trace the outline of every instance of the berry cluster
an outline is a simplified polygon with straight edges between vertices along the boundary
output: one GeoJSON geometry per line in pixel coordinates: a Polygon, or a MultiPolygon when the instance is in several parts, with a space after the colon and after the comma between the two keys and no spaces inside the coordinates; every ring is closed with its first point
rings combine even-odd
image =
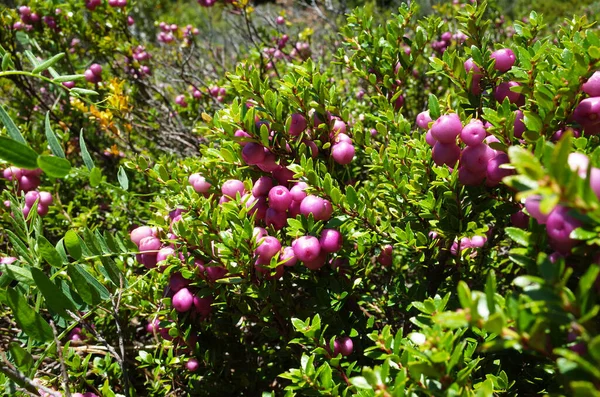
{"type": "MultiPolygon", "coordinates": [[[[25,204],[21,211],[26,218],[28,216],[32,208],[35,208],[38,215],[45,216],[48,212],[50,204],[54,201],[50,192],[40,192],[36,190],[39,186],[41,182],[40,177],[42,170],[38,169],[33,170],[21,169],[17,167],[8,167],[3,172],[4,178],[13,183],[17,191],[24,192],[25,194],[25,204]]],[[[4,204],[8,209],[10,206],[10,201],[5,201],[4,204]]]]}

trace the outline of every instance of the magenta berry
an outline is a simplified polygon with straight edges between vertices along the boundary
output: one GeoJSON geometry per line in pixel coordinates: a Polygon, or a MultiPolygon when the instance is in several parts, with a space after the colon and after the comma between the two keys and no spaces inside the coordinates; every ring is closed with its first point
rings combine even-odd
{"type": "Polygon", "coordinates": [[[347,337],[343,337],[338,339],[334,342],[336,348],[342,356],[349,356],[353,351],[353,342],[351,338],[347,337]]]}
{"type": "Polygon", "coordinates": [[[156,230],[148,226],[141,226],[131,231],[130,235],[131,241],[139,247],[140,243],[143,238],[156,236],[156,230]]]}
{"type": "Polygon", "coordinates": [[[186,312],[190,310],[192,306],[193,302],[193,295],[188,288],[183,288],[178,291],[175,294],[172,298],[172,305],[176,311],[181,312],[186,312]]]}
{"type": "Polygon", "coordinates": [[[573,113],[573,117],[574,121],[581,125],[587,134],[596,134],[600,133],[600,97],[593,97],[591,98],[587,98],[581,101],[573,113]]]}
{"type": "Polygon", "coordinates": [[[337,163],[342,165],[346,165],[350,163],[354,157],[355,153],[355,149],[353,145],[344,141],[337,143],[331,147],[331,154],[333,158],[337,163]]]}
{"type": "Polygon", "coordinates": [[[239,180],[228,180],[222,185],[221,190],[224,196],[231,198],[235,198],[237,193],[239,193],[241,197],[244,193],[245,189],[243,182],[239,180]]]}
{"type": "Polygon", "coordinates": [[[444,115],[439,117],[434,123],[431,128],[431,132],[433,137],[439,142],[444,143],[455,143],[457,137],[461,132],[463,127],[460,119],[457,114],[453,113],[454,114],[444,115]]]}
{"type": "Polygon", "coordinates": [[[242,148],[242,157],[245,162],[250,165],[255,165],[260,163],[264,161],[265,155],[264,146],[253,142],[249,142],[242,148]]]}
{"type": "Polygon", "coordinates": [[[305,191],[307,189],[308,185],[304,182],[297,182],[290,190],[290,192],[294,201],[296,201],[301,202],[307,195],[305,191]]]}
{"type": "Polygon", "coordinates": [[[264,219],[267,226],[272,226],[276,230],[281,230],[286,226],[287,222],[287,215],[285,211],[279,211],[273,208],[267,208],[264,219]]]}
{"type": "Polygon", "coordinates": [[[437,142],[433,147],[432,153],[432,157],[434,161],[438,166],[445,165],[452,167],[458,161],[461,154],[460,148],[454,143],[447,143],[437,142]]]}
{"type": "Polygon", "coordinates": [[[288,246],[282,248],[280,258],[279,256],[279,260],[281,263],[282,261],[285,266],[291,267],[295,265],[297,263],[298,259],[295,254],[292,247],[288,246]]]}
{"type": "Polygon", "coordinates": [[[286,187],[282,186],[275,186],[270,190],[268,195],[269,201],[269,207],[282,212],[287,211],[292,202],[293,198],[290,192],[286,187]]]}
{"type": "Polygon", "coordinates": [[[461,141],[468,146],[474,146],[482,143],[485,138],[487,134],[486,130],[483,124],[480,120],[474,119],[461,130],[460,137],[461,141]]]}
{"type": "Polygon", "coordinates": [[[556,250],[562,253],[568,253],[577,241],[570,237],[570,233],[581,225],[581,222],[569,214],[570,209],[559,205],[555,207],[548,217],[547,219],[546,226],[548,235],[556,250]]]}
{"type": "Polygon", "coordinates": [[[429,123],[433,121],[432,120],[429,114],[429,111],[423,111],[417,115],[416,122],[416,123],[418,127],[426,130],[429,128],[429,123]]]}
{"type": "Polygon", "coordinates": [[[600,71],[596,71],[587,81],[587,82],[582,85],[582,90],[586,93],[591,97],[600,97],[600,71]]]}
{"type": "Polygon", "coordinates": [[[503,102],[505,98],[508,98],[509,102],[521,106],[524,104],[524,99],[523,95],[517,92],[511,90],[512,87],[517,87],[521,85],[515,81],[510,81],[501,83],[497,86],[494,92],[494,97],[499,103],[503,102]]]}
{"type": "Polygon", "coordinates": [[[300,212],[303,216],[308,217],[312,213],[315,220],[328,220],[331,215],[332,209],[330,211],[331,205],[328,201],[317,196],[311,195],[307,195],[302,201],[300,205],[300,212]]]}
{"type": "Polygon", "coordinates": [[[199,364],[198,360],[194,358],[190,358],[186,363],[186,369],[191,372],[194,372],[198,370],[199,368],[199,364]]]}
{"type": "Polygon", "coordinates": [[[474,172],[484,170],[487,165],[488,161],[492,159],[494,155],[494,151],[487,145],[483,143],[478,144],[480,145],[466,147],[462,152],[460,160],[461,165],[465,166],[465,167],[474,172]]]}
{"type": "Polygon", "coordinates": [[[290,126],[288,131],[291,136],[298,136],[303,132],[305,131],[307,127],[307,123],[306,119],[303,115],[298,113],[295,113],[291,115],[291,121],[290,126]]]}
{"type": "Polygon", "coordinates": [[[516,60],[515,53],[510,49],[506,48],[504,49],[496,50],[491,54],[491,58],[496,59],[495,65],[495,69],[501,72],[506,72],[511,69],[514,64],[516,60]]]}
{"type": "Polygon", "coordinates": [[[181,274],[180,272],[176,272],[172,274],[171,275],[169,281],[169,287],[172,291],[176,292],[189,285],[190,284],[190,280],[185,279],[181,274]]]}
{"type": "Polygon", "coordinates": [[[300,260],[304,262],[309,262],[313,261],[318,258],[321,252],[321,247],[319,241],[316,237],[310,236],[302,236],[295,240],[292,245],[293,251],[296,257],[300,260]]]}
{"type": "Polygon", "coordinates": [[[255,253],[263,260],[268,262],[281,248],[281,244],[277,238],[270,236],[265,236],[256,248],[255,253]]]}
{"type": "Polygon", "coordinates": [[[525,203],[525,207],[530,216],[537,220],[538,223],[542,224],[546,224],[549,214],[542,213],[540,207],[541,200],[541,196],[537,195],[533,195],[526,198],[525,203]]]}
{"type": "Polygon", "coordinates": [[[343,240],[342,234],[338,230],[332,229],[324,229],[321,233],[319,240],[321,246],[321,250],[330,253],[337,252],[342,248],[343,240]]]}
{"type": "Polygon", "coordinates": [[[262,196],[266,196],[270,193],[269,192],[273,187],[273,182],[272,178],[264,176],[262,176],[255,182],[253,187],[252,190],[252,194],[256,197],[262,196]]]}

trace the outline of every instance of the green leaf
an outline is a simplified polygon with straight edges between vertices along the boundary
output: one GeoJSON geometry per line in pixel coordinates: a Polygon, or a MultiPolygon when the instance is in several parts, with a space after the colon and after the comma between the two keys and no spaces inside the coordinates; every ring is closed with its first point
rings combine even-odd
{"type": "Polygon", "coordinates": [[[73,230],[69,230],[66,234],[63,241],[66,248],[68,252],[75,260],[79,260],[82,255],[82,250],[79,237],[73,230]]]}
{"type": "Polygon", "coordinates": [[[44,236],[40,235],[38,238],[38,249],[39,253],[43,259],[47,261],[51,266],[57,267],[61,267],[63,264],[62,259],[60,255],[56,249],[44,236]]]}
{"type": "Polygon", "coordinates": [[[41,72],[51,67],[65,56],[65,53],[59,53],[48,59],[47,60],[40,63],[32,70],[32,73],[36,74],[41,72]]]}
{"type": "Polygon", "coordinates": [[[520,146],[511,146],[508,151],[511,162],[520,174],[523,174],[535,180],[539,180],[543,178],[545,174],[542,166],[539,161],[531,152],[520,146]]]}
{"type": "Polygon", "coordinates": [[[8,135],[14,140],[25,145],[28,145],[18,128],[5,110],[3,106],[0,105],[0,120],[4,125],[7,129],[8,135]]]}
{"type": "Polygon", "coordinates": [[[436,96],[432,94],[429,94],[428,105],[429,109],[429,113],[432,120],[434,120],[440,117],[440,108],[438,100],[436,96]]]}
{"type": "Polygon", "coordinates": [[[67,314],[67,310],[74,312],[76,310],[72,302],[63,292],[60,288],[56,286],[44,272],[37,268],[32,268],[31,272],[37,286],[44,298],[49,309],[64,318],[70,321],[71,317],[67,314]]]}
{"type": "Polygon", "coordinates": [[[33,285],[34,281],[32,277],[31,272],[28,267],[24,267],[16,265],[8,264],[0,264],[0,273],[20,282],[29,285],[33,285]]]}
{"type": "Polygon", "coordinates": [[[37,160],[38,154],[27,145],[20,143],[13,139],[4,136],[0,136],[0,158],[17,167],[29,169],[34,169],[38,168],[37,160]]]}
{"type": "Polygon", "coordinates": [[[50,326],[39,313],[36,312],[27,302],[26,298],[15,289],[7,289],[7,303],[13,313],[13,318],[19,327],[29,336],[35,340],[42,342],[53,340],[53,333],[50,326]]]}
{"type": "Polygon", "coordinates": [[[120,186],[125,190],[128,190],[129,185],[129,181],[126,173],[123,167],[121,166],[120,166],[118,171],[118,175],[117,175],[120,186]]]}
{"type": "Polygon", "coordinates": [[[522,229],[514,227],[506,227],[505,230],[506,234],[516,243],[523,246],[528,247],[530,241],[531,233],[522,229]]]}
{"type": "Polygon", "coordinates": [[[92,187],[96,187],[100,185],[102,178],[102,173],[101,169],[97,167],[93,167],[90,173],[89,180],[91,188],[92,187]]]}
{"type": "Polygon", "coordinates": [[[458,295],[461,305],[464,309],[471,308],[473,304],[472,299],[472,297],[470,289],[466,283],[467,282],[465,282],[461,280],[458,285],[458,295]]]}
{"type": "Polygon", "coordinates": [[[98,95],[98,92],[92,90],[80,88],[75,87],[75,88],[70,89],[70,92],[83,95],[98,95]]]}
{"type": "Polygon", "coordinates": [[[78,80],[84,78],[84,75],[82,74],[78,74],[76,75],[67,75],[59,76],[54,78],[53,81],[58,82],[66,82],[78,80]]]}
{"type": "Polygon", "coordinates": [[[85,143],[85,141],[83,135],[83,129],[81,129],[80,134],[80,147],[81,153],[84,163],[88,169],[88,170],[92,170],[94,167],[94,163],[85,143]]]}
{"type": "Polygon", "coordinates": [[[90,305],[95,305],[108,298],[110,295],[109,291],[80,265],[79,264],[75,264],[67,268],[67,272],[77,292],[84,302],[90,305]]]}
{"type": "Polygon", "coordinates": [[[26,373],[30,370],[34,362],[33,358],[29,352],[22,347],[17,342],[13,342],[9,344],[8,352],[9,351],[13,362],[17,365],[16,366],[26,373]]]}
{"type": "Polygon", "coordinates": [[[47,112],[45,119],[45,132],[50,148],[52,152],[56,157],[65,158],[64,152],[50,124],[49,112],[47,112]]]}
{"type": "Polygon", "coordinates": [[[54,156],[44,155],[40,155],[37,159],[37,164],[48,176],[58,178],[62,178],[66,176],[69,172],[71,168],[71,165],[69,161],[63,158],[54,156]]]}
{"type": "Polygon", "coordinates": [[[356,387],[360,389],[372,389],[371,385],[369,383],[366,379],[365,377],[360,376],[356,377],[350,378],[350,382],[356,387]]]}

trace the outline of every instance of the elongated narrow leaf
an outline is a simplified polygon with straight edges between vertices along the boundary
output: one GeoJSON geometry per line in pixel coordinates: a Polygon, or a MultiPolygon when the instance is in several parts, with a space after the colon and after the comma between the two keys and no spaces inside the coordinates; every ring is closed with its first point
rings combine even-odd
{"type": "Polygon", "coordinates": [[[13,279],[28,285],[33,285],[34,281],[32,277],[31,272],[28,267],[20,266],[9,264],[0,264],[0,273],[8,276],[13,279]]]}
{"type": "Polygon", "coordinates": [[[38,64],[32,71],[33,74],[39,73],[49,68],[64,57],[66,53],[59,53],[48,59],[38,64]]]}
{"type": "Polygon", "coordinates": [[[78,293],[85,302],[90,305],[94,305],[110,297],[109,291],[79,264],[76,264],[67,268],[67,272],[73,283],[78,293]]]}
{"type": "Polygon", "coordinates": [[[18,128],[5,110],[3,106],[0,106],[0,120],[7,129],[8,135],[14,140],[21,143],[26,145],[27,143],[18,128]]]}
{"type": "Polygon", "coordinates": [[[83,128],[80,132],[80,145],[81,153],[84,163],[88,169],[88,170],[92,170],[94,167],[94,163],[88,150],[83,136],[83,128]]]}
{"type": "Polygon", "coordinates": [[[38,165],[48,176],[58,178],[63,178],[68,174],[71,169],[71,165],[69,161],[63,158],[58,157],[54,156],[44,155],[40,155],[37,160],[38,165]]]}
{"type": "Polygon", "coordinates": [[[30,370],[33,364],[33,358],[27,350],[20,346],[20,343],[13,342],[9,344],[9,350],[11,357],[13,361],[22,371],[27,372],[30,370]]]}
{"type": "Polygon", "coordinates": [[[38,168],[37,160],[38,154],[28,146],[25,145],[7,137],[0,136],[0,158],[17,167],[29,169],[34,169],[38,168]]]}
{"type": "Polygon", "coordinates": [[[118,180],[120,185],[124,190],[128,190],[129,184],[128,176],[127,175],[123,167],[121,166],[119,167],[118,176],[118,180]]]}
{"type": "Polygon", "coordinates": [[[84,75],[82,74],[78,74],[76,75],[67,75],[59,76],[54,78],[53,81],[58,82],[66,82],[78,80],[84,78],[84,75]]]}
{"type": "Polygon", "coordinates": [[[63,263],[60,255],[54,246],[43,236],[38,236],[38,249],[41,257],[45,260],[52,266],[57,267],[61,267],[63,263]]]}
{"type": "Polygon", "coordinates": [[[73,88],[70,90],[71,92],[83,95],[98,95],[98,91],[97,93],[96,91],[87,89],[79,88],[75,87],[77,88],[73,88]]]}
{"type": "Polygon", "coordinates": [[[45,121],[45,133],[51,150],[54,155],[61,158],[65,158],[64,152],[50,124],[49,112],[47,111],[45,121]]]}
{"type": "Polygon", "coordinates": [[[26,298],[15,289],[7,289],[7,303],[13,313],[13,318],[21,329],[29,336],[35,340],[43,342],[49,341],[53,339],[53,334],[50,326],[42,316],[33,309],[27,302],[26,298]]]}
{"type": "Polygon", "coordinates": [[[56,286],[44,272],[37,268],[32,268],[31,272],[36,285],[42,294],[49,309],[64,318],[68,320],[72,318],[67,314],[66,310],[75,312],[75,306],[67,297],[58,286],[56,286]]]}
{"type": "Polygon", "coordinates": [[[69,230],[66,234],[63,241],[68,253],[76,260],[80,259],[82,255],[82,249],[80,244],[80,240],[77,234],[73,230],[69,230]]]}

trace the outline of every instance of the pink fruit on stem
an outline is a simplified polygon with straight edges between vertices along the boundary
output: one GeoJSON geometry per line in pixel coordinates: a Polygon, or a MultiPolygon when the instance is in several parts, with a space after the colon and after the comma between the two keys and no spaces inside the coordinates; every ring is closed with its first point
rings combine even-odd
{"type": "Polygon", "coordinates": [[[568,159],[568,164],[571,170],[577,173],[580,177],[585,178],[587,174],[587,170],[589,166],[589,159],[587,155],[580,153],[574,152],[569,154],[568,159]]]}
{"type": "Polygon", "coordinates": [[[281,253],[279,259],[280,262],[283,262],[283,265],[290,267],[294,266],[297,262],[298,260],[294,252],[292,247],[288,246],[282,248],[281,253]]]}
{"type": "Polygon", "coordinates": [[[573,120],[582,126],[585,133],[593,135],[600,133],[600,97],[594,97],[590,98],[587,98],[581,101],[573,113],[573,120]]]}
{"type": "Polygon", "coordinates": [[[155,268],[157,264],[157,259],[156,261],[157,256],[156,253],[143,253],[136,255],[136,257],[140,263],[144,265],[144,267],[148,268],[149,269],[155,268]]]}
{"type": "Polygon", "coordinates": [[[349,356],[353,351],[353,342],[351,338],[347,337],[343,337],[336,340],[336,347],[338,347],[339,351],[342,355],[343,356],[349,356]]]}
{"type": "Polygon", "coordinates": [[[268,262],[276,254],[281,250],[281,244],[277,238],[269,236],[264,237],[255,250],[255,254],[264,261],[268,262]]]}
{"type": "Polygon", "coordinates": [[[31,175],[22,175],[19,179],[19,189],[25,191],[25,192],[36,189],[40,184],[40,180],[39,176],[31,175]]]}
{"type": "Polygon", "coordinates": [[[418,127],[426,130],[429,128],[429,123],[433,122],[432,121],[428,110],[422,112],[418,114],[416,119],[416,123],[418,127]]]}
{"type": "Polygon", "coordinates": [[[479,95],[482,91],[480,81],[483,76],[480,69],[474,62],[472,58],[470,58],[464,62],[464,68],[467,73],[473,71],[473,76],[471,90],[472,94],[479,95]]]}
{"type": "Polygon", "coordinates": [[[30,207],[32,207],[40,197],[39,192],[35,191],[30,191],[25,194],[25,204],[30,207]]]}
{"type": "Polygon", "coordinates": [[[272,226],[276,230],[281,230],[286,226],[287,222],[287,215],[285,211],[279,211],[273,208],[267,208],[264,219],[267,226],[272,226]]]}
{"type": "Polygon", "coordinates": [[[326,200],[314,195],[307,195],[302,201],[300,205],[300,212],[303,216],[308,217],[312,213],[315,220],[320,220],[327,221],[331,215],[329,208],[331,208],[331,204],[326,200]]]}
{"type": "Polygon", "coordinates": [[[277,181],[280,185],[286,185],[292,181],[294,177],[294,172],[290,170],[286,167],[280,165],[278,168],[272,171],[272,175],[277,181]]]}
{"type": "Polygon", "coordinates": [[[540,195],[534,195],[526,198],[525,203],[525,207],[530,216],[537,220],[538,224],[546,224],[549,214],[545,214],[541,212],[540,208],[540,204],[542,199],[540,195]]]}
{"type": "Polygon", "coordinates": [[[271,188],[268,195],[269,201],[269,207],[281,212],[286,212],[292,202],[293,198],[290,192],[286,187],[282,186],[276,186],[271,188]]]}
{"type": "Polygon", "coordinates": [[[482,143],[487,135],[486,129],[481,121],[476,119],[472,119],[461,131],[460,136],[461,141],[468,146],[474,146],[482,143]]]}
{"type": "Polygon", "coordinates": [[[193,173],[195,174],[190,175],[188,179],[188,181],[195,191],[199,193],[207,193],[210,189],[212,185],[202,176],[198,173],[193,173]]]}
{"type": "Polygon", "coordinates": [[[242,157],[245,162],[250,165],[255,165],[260,163],[264,161],[265,155],[264,146],[257,143],[252,142],[248,142],[242,149],[242,157]]]}
{"type": "Polygon", "coordinates": [[[253,232],[253,236],[254,238],[257,242],[264,237],[268,235],[267,230],[261,227],[254,227],[253,232]]]}
{"type": "Polygon", "coordinates": [[[570,214],[570,209],[563,206],[557,205],[548,216],[546,223],[546,230],[553,246],[556,250],[562,253],[569,253],[571,249],[578,241],[570,238],[570,233],[577,228],[581,226],[581,222],[570,214]]]}
{"type": "Polygon", "coordinates": [[[131,241],[139,247],[141,240],[146,237],[150,237],[152,236],[156,237],[156,231],[152,228],[148,226],[141,226],[131,231],[130,236],[131,241]]]}
{"type": "Polygon", "coordinates": [[[383,246],[380,253],[376,259],[382,266],[387,267],[392,265],[393,261],[393,246],[389,244],[383,246]]]}
{"type": "Polygon", "coordinates": [[[252,189],[252,194],[256,197],[262,196],[266,196],[270,193],[269,192],[273,186],[273,182],[272,178],[265,176],[261,176],[254,184],[253,188],[252,189]]]}
{"type": "Polygon", "coordinates": [[[346,128],[346,123],[341,120],[336,118],[331,128],[332,133],[334,136],[340,133],[346,134],[347,129],[346,128]]]}
{"type": "Polygon", "coordinates": [[[452,167],[458,161],[461,154],[460,148],[454,143],[447,143],[437,142],[433,147],[432,153],[432,157],[435,163],[439,166],[446,165],[452,167]]]}
{"type": "Polygon", "coordinates": [[[461,132],[463,127],[460,119],[457,114],[453,113],[454,114],[444,115],[439,117],[433,124],[431,128],[431,132],[433,137],[439,142],[444,143],[455,143],[457,137],[461,132]]]}
{"type": "Polygon", "coordinates": [[[517,92],[511,90],[512,87],[517,87],[521,84],[513,81],[508,82],[504,82],[499,84],[494,91],[494,97],[499,103],[503,102],[505,98],[508,98],[509,102],[520,106],[524,105],[525,99],[523,95],[517,92]]]}
{"type": "Polygon", "coordinates": [[[198,370],[199,368],[199,364],[198,360],[194,358],[190,358],[186,363],[186,369],[191,372],[194,372],[198,370]]]}
{"type": "Polygon", "coordinates": [[[600,71],[596,71],[582,86],[582,90],[586,93],[591,97],[600,97],[600,71]]]}
{"type": "Polygon", "coordinates": [[[327,258],[327,253],[323,251],[315,258],[315,259],[307,261],[303,261],[304,266],[311,270],[317,270],[324,266],[326,264],[327,258]]]}
{"type": "Polygon", "coordinates": [[[292,248],[295,255],[298,259],[304,262],[309,262],[314,260],[318,258],[321,251],[321,247],[319,241],[316,237],[310,236],[302,236],[295,240],[292,244],[292,248]]]}
{"type": "Polygon", "coordinates": [[[298,136],[303,132],[305,131],[307,127],[307,123],[306,119],[303,115],[298,113],[295,113],[291,115],[291,121],[290,126],[288,131],[291,136],[298,136]]]}
{"type": "Polygon", "coordinates": [[[525,125],[523,121],[524,116],[523,112],[519,109],[518,109],[514,111],[515,115],[514,130],[514,136],[518,138],[522,138],[522,136],[526,129],[525,125]]]}
{"type": "Polygon", "coordinates": [[[145,237],[140,240],[139,245],[140,252],[144,253],[148,251],[158,251],[161,247],[161,241],[157,237],[151,236],[147,236],[149,237],[145,237]]]}
{"type": "Polygon", "coordinates": [[[433,136],[430,129],[426,132],[425,139],[427,144],[431,147],[433,147],[437,142],[437,141],[433,136]]]}
{"type": "Polygon", "coordinates": [[[172,305],[176,311],[181,312],[186,312],[190,310],[192,306],[193,302],[193,295],[188,288],[183,288],[176,292],[172,299],[172,305]]]}
{"type": "Polygon", "coordinates": [[[353,145],[344,141],[334,144],[331,149],[331,154],[333,158],[338,164],[345,165],[351,163],[354,157],[355,153],[355,149],[353,145]]]}
{"type": "Polygon", "coordinates": [[[210,297],[202,297],[194,296],[193,301],[193,307],[195,312],[203,317],[207,317],[211,312],[211,306],[214,300],[210,297]]]}
{"type": "Polygon", "coordinates": [[[476,172],[472,171],[464,166],[460,166],[458,172],[458,177],[460,183],[466,186],[473,186],[480,185],[484,181],[485,177],[485,172],[480,172],[482,171],[476,172]]]}
{"type": "Polygon", "coordinates": [[[291,218],[296,218],[296,216],[300,214],[300,209],[301,201],[299,201],[293,200],[288,209],[288,217],[291,218]]]}
{"type": "Polygon", "coordinates": [[[221,190],[224,196],[231,198],[235,198],[237,193],[239,193],[241,197],[244,193],[245,188],[243,182],[239,180],[228,180],[222,185],[221,190]]]}
{"type": "Polygon", "coordinates": [[[525,214],[522,210],[520,210],[511,215],[511,222],[513,226],[523,229],[527,229],[529,225],[529,216],[525,214]]]}
{"type": "Polygon", "coordinates": [[[321,233],[319,240],[320,245],[322,250],[326,252],[331,253],[339,251],[342,247],[343,243],[343,238],[341,234],[338,230],[332,229],[324,229],[321,233]]]}
{"type": "Polygon", "coordinates": [[[460,159],[460,164],[464,166],[473,172],[479,172],[487,167],[488,161],[492,159],[494,155],[494,151],[487,145],[483,143],[473,146],[468,146],[462,151],[460,159]]]}
{"type": "Polygon", "coordinates": [[[495,69],[501,72],[506,72],[511,69],[515,62],[516,58],[514,53],[511,49],[506,48],[494,51],[491,55],[491,58],[495,59],[495,66],[494,64],[495,69]]]}
{"type": "Polygon", "coordinates": [[[53,200],[52,194],[48,192],[42,191],[43,192],[39,192],[39,203],[45,206],[48,206],[52,204],[53,200]]]}
{"type": "Polygon", "coordinates": [[[23,171],[19,168],[12,166],[3,170],[3,174],[4,178],[10,181],[17,180],[19,180],[23,175],[23,171]]]}
{"type": "Polygon", "coordinates": [[[89,68],[89,70],[91,70],[93,74],[97,76],[101,76],[102,72],[102,67],[100,64],[94,63],[89,68]]]}
{"type": "Polygon", "coordinates": [[[304,182],[298,182],[290,189],[290,193],[292,197],[293,200],[296,201],[301,202],[307,195],[305,191],[308,187],[308,185],[304,182]]]}
{"type": "Polygon", "coordinates": [[[509,158],[506,153],[500,152],[495,157],[488,161],[486,168],[486,173],[487,179],[495,184],[500,182],[504,178],[513,174],[514,174],[514,170],[505,168],[501,168],[501,165],[510,163],[509,158]]]}
{"type": "Polygon", "coordinates": [[[205,269],[206,274],[209,281],[215,281],[224,277],[228,273],[227,269],[221,266],[206,266],[205,269]]]}
{"type": "Polygon", "coordinates": [[[242,130],[236,130],[236,131],[234,134],[235,137],[240,139],[239,141],[240,145],[244,146],[248,143],[250,142],[246,141],[251,138],[252,138],[251,135],[246,132],[242,130]]]}
{"type": "Polygon", "coordinates": [[[164,247],[159,250],[157,254],[157,263],[166,260],[170,257],[175,255],[175,250],[171,247],[164,247]]]}
{"type": "Polygon", "coordinates": [[[188,286],[190,284],[190,280],[186,279],[182,276],[180,272],[176,272],[172,274],[171,275],[169,281],[169,287],[172,291],[176,292],[183,288],[188,286]]]}

